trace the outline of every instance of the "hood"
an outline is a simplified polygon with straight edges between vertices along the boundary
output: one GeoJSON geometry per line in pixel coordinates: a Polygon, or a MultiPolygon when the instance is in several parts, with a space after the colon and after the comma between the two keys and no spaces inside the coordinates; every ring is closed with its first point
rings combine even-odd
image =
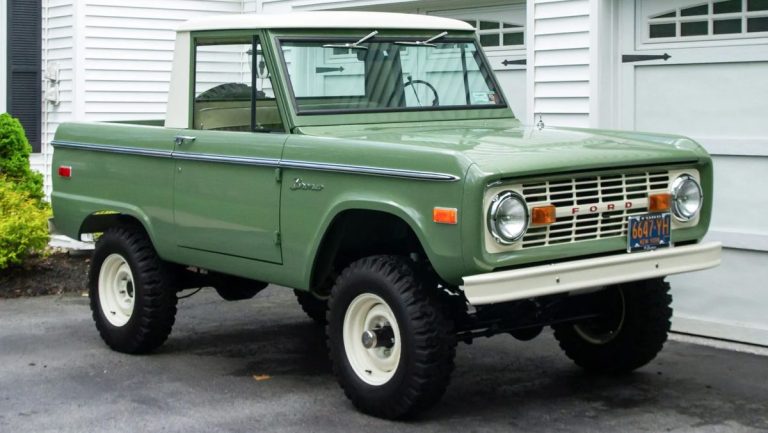
{"type": "Polygon", "coordinates": [[[486,120],[408,124],[360,125],[304,128],[300,132],[310,135],[330,136],[363,142],[370,141],[379,144],[390,144],[394,147],[410,147],[433,148],[441,153],[452,152],[474,164],[489,177],[509,175],[521,176],[534,174],[593,169],[609,167],[647,166],[685,162],[695,162],[706,155],[702,148],[691,140],[678,136],[604,130],[594,130],[567,128],[543,128],[523,127],[515,120],[486,120]]]}

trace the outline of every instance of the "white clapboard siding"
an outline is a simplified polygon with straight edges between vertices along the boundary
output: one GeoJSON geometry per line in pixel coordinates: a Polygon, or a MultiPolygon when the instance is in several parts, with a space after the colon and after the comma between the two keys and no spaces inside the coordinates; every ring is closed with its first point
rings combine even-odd
{"type": "Polygon", "coordinates": [[[529,60],[532,64],[529,73],[532,109],[528,112],[541,116],[546,125],[555,126],[589,126],[590,106],[590,0],[533,0],[528,2],[529,8],[533,8],[530,27],[533,33],[533,43],[529,50],[529,60]]]}
{"type": "Polygon", "coordinates": [[[49,102],[44,98],[42,107],[41,154],[35,154],[31,159],[32,168],[44,174],[44,187],[46,195],[50,194],[51,178],[51,162],[52,150],[49,144],[59,124],[72,119],[75,84],[74,86],[74,3],[70,0],[43,0],[42,5],[42,48],[43,88],[58,89],[58,98],[57,103],[49,102]],[[46,80],[46,69],[58,72],[58,81],[46,80]]]}
{"type": "MultiPolygon", "coordinates": [[[[32,167],[46,174],[45,184],[46,194],[50,193],[50,166],[52,151],[50,143],[59,124],[69,121],[99,121],[160,119],[164,118],[174,48],[175,28],[185,20],[199,16],[227,13],[242,13],[245,0],[43,0],[43,73],[48,68],[58,69],[58,105],[46,101],[43,106],[42,154],[32,157],[32,167]]],[[[43,89],[48,84],[44,78],[43,89]]]]}
{"type": "Polygon", "coordinates": [[[84,24],[79,30],[84,44],[83,91],[82,120],[93,120],[164,119],[173,54],[176,27],[185,20],[202,15],[242,12],[243,5],[242,0],[168,0],[160,2],[152,0],[135,0],[128,2],[121,0],[87,0],[83,14],[84,24]]]}

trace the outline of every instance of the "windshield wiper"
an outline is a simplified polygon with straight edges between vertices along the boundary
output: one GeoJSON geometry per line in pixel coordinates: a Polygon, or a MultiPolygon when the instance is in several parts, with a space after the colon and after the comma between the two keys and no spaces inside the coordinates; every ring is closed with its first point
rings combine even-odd
{"type": "Polygon", "coordinates": [[[425,46],[436,47],[437,45],[432,43],[432,42],[445,36],[449,33],[445,31],[435,36],[424,41],[399,41],[393,42],[398,45],[421,46],[425,46]]]}
{"type": "Polygon", "coordinates": [[[354,49],[358,49],[367,50],[369,47],[359,45],[376,35],[379,31],[373,31],[359,40],[353,43],[337,44],[324,44],[323,47],[326,48],[339,48],[354,49]]]}

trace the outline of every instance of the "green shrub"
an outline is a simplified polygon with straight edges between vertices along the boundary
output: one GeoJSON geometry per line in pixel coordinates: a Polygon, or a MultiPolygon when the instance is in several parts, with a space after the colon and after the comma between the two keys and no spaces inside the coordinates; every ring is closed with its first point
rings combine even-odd
{"type": "Polygon", "coordinates": [[[0,116],[0,174],[19,191],[23,192],[44,207],[41,202],[43,197],[43,178],[41,174],[30,169],[29,158],[32,149],[27,139],[23,128],[19,121],[8,114],[3,112],[0,116]]]}
{"type": "Polygon", "coordinates": [[[15,184],[0,175],[0,270],[14,264],[20,264],[25,257],[33,252],[42,250],[46,247],[49,237],[47,220],[50,214],[49,207],[37,199],[22,191],[15,184]]]}

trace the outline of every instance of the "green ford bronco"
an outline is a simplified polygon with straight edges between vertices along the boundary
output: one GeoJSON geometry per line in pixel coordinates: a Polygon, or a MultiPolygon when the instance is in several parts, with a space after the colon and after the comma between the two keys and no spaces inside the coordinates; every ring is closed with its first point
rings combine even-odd
{"type": "Polygon", "coordinates": [[[456,343],[503,333],[528,341],[550,325],[565,354],[581,367],[594,372],[627,372],[647,364],[661,350],[670,327],[671,297],[664,276],[714,267],[720,262],[720,244],[701,242],[710,224],[713,176],[711,159],[700,145],[684,137],[646,133],[522,126],[509,107],[469,24],[431,16],[354,12],[323,12],[282,15],[233,15],[188,21],[178,29],[166,119],[158,121],[62,124],[56,132],[52,199],[55,229],[71,237],[97,239],[89,277],[90,302],[97,329],[109,348],[126,353],[148,353],[166,341],[174,322],[178,291],[211,286],[226,300],[249,299],[269,284],[292,288],[305,312],[326,329],[332,367],[344,392],[361,411],[385,418],[400,418],[433,405],[446,390],[453,367],[456,343]]]}

